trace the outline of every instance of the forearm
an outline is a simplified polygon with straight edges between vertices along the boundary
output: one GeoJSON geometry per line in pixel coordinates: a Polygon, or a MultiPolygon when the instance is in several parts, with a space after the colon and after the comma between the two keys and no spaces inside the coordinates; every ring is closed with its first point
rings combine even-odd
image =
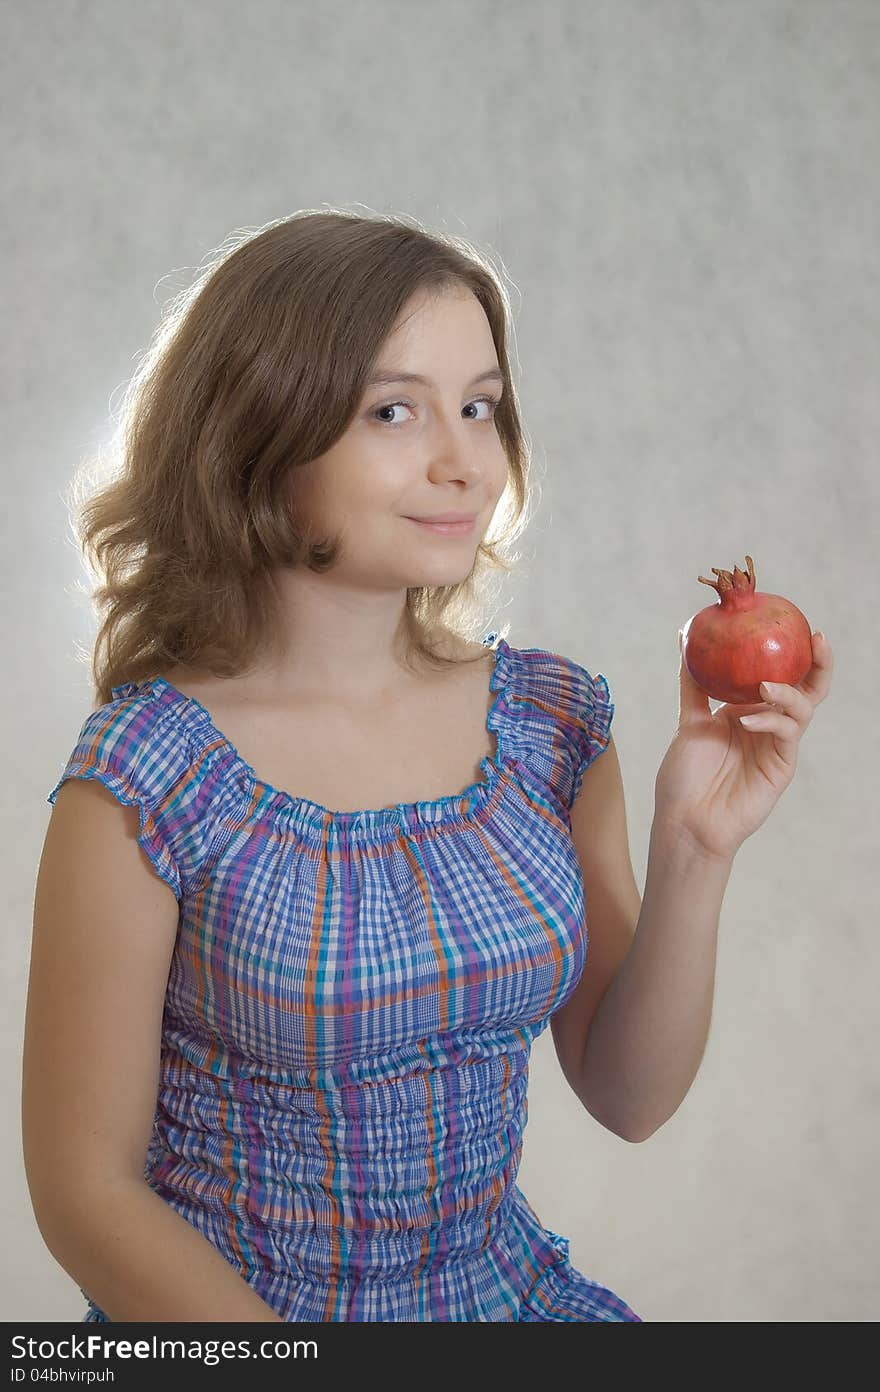
{"type": "Polygon", "coordinates": [[[587,1109],[618,1134],[634,1142],[646,1139],[673,1115],[690,1089],[703,1057],[711,1019],[720,910],[733,862],[702,859],[655,824],[652,828],[644,894],[636,932],[628,954],[593,1016],[584,1056],[580,1095],[587,1109]]]}
{"type": "Polygon", "coordinates": [[[134,1181],[105,1187],[91,1199],[78,1201],[75,1214],[70,1208],[39,1227],[53,1257],[113,1322],[283,1322],[280,1316],[265,1303],[208,1239],[143,1182],[134,1181]]]}

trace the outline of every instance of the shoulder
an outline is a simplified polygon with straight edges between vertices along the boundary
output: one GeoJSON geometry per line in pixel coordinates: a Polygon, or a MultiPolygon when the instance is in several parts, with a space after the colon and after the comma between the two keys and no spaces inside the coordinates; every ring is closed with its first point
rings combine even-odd
{"type": "Polygon", "coordinates": [[[519,694],[534,705],[538,714],[552,722],[582,730],[588,717],[609,706],[613,710],[608,683],[601,671],[595,674],[573,657],[542,647],[508,648],[508,655],[519,694]]]}
{"type": "Polygon", "coordinates": [[[544,647],[506,648],[505,675],[506,704],[512,715],[508,723],[508,741],[527,765],[538,774],[568,812],[579,792],[585,771],[608,746],[614,709],[608,682],[602,673],[594,674],[575,658],[544,647]]]}
{"type": "Polygon", "coordinates": [[[101,783],[123,807],[137,809],[137,838],[160,877],[165,880],[179,898],[182,891],[181,861],[174,834],[182,815],[168,812],[189,773],[191,762],[189,742],[169,708],[162,706],[150,684],[124,683],[113,688],[112,700],[92,709],[84,719],[60,776],[46,798],[54,807],[60,790],[68,780],[101,783]]]}
{"type": "Polygon", "coordinates": [[[190,749],[186,731],[178,720],[172,703],[163,700],[150,681],[141,683],[122,683],[112,689],[112,700],[92,708],[83,719],[68,758],[66,773],[93,776],[106,773],[135,788],[150,801],[160,797],[170,785],[185,774],[190,764],[190,749]]]}

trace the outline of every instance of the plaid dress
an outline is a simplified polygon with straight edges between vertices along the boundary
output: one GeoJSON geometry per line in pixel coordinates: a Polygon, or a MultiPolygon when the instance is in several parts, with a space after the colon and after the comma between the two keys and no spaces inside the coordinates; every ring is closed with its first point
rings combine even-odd
{"type": "MultiPolygon", "coordinates": [[[[586,766],[606,748],[613,710],[607,682],[567,658],[540,648],[515,649],[491,632],[482,641],[495,652],[487,724],[497,748],[480,763],[480,780],[456,795],[356,812],[336,812],[265,783],[214,724],[206,707],[159,677],[114,687],[111,701],[89,713],[50,803],[67,777],[95,778],[140,815],[139,845],[179,901],[179,922],[163,1011],[160,1086],[143,1176],[151,1188],[210,1241],[254,1290],[286,1321],[642,1321],[620,1297],[571,1266],[568,1239],[544,1227],[516,1183],[526,1119],[529,1047],[578,984],[587,953],[584,883],[567,816],[586,766]]],[[[85,1292],[88,1323],[109,1320],[85,1292]]]]}

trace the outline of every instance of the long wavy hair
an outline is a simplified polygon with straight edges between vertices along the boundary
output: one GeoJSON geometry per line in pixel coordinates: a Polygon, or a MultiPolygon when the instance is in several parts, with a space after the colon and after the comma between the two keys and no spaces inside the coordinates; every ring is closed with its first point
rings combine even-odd
{"type": "Polygon", "coordinates": [[[309,210],[231,236],[203,262],[191,285],[169,299],[145,356],[125,389],[112,442],[86,458],[66,497],[87,567],[98,583],[88,593],[101,621],[90,658],[96,703],[108,703],[114,686],[156,675],[165,665],[184,665],[225,677],[247,673],[275,650],[281,615],[272,569],[303,564],[320,573],[335,565],[340,538],[313,538],[296,523],[296,469],[328,451],[352,422],[373,364],[405,304],[415,292],[469,289],[481,303],[490,325],[505,386],[494,420],[509,464],[507,484],[469,576],[453,586],[408,588],[402,621],[407,654],[441,666],[459,660],[440,654],[443,638],[475,639],[495,598],[493,582],[514,568],[509,548],[526,525],[530,447],[523,433],[508,352],[513,327],[508,290],[489,258],[460,236],[432,233],[404,217],[309,210]]]}

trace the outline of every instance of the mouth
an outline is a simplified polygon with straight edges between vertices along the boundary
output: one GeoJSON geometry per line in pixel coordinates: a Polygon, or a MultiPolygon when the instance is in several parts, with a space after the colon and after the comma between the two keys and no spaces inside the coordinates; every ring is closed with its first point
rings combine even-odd
{"type": "Polygon", "coordinates": [[[438,522],[424,521],[414,518],[406,518],[416,525],[440,535],[446,535],[452,537],[460,537],[472,533],[476,525],[476,518],[459,522],[438,522]]]}

